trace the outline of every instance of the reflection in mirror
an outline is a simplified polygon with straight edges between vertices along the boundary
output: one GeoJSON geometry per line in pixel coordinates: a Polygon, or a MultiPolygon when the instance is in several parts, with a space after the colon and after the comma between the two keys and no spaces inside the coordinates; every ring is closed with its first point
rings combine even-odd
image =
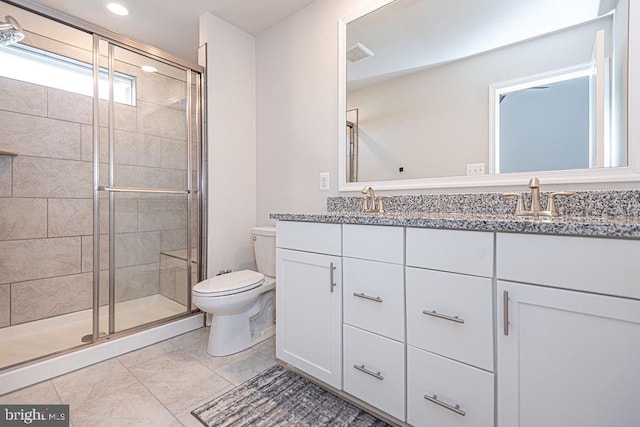
{"type": "Polygon", "coordinates": [[[347,118],[346,171],[346,182],[364,182],[501,173],[580,169],[627,165],[627,100],[628,0],[462,0],[458,8],[431,0],[397,0],[346,24],[346,109],[357,111],[357,121],[347,118]]]}

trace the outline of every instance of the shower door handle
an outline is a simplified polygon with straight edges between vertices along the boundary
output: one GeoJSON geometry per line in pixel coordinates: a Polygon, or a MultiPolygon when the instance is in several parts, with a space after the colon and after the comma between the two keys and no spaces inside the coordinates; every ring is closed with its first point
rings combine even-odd
{"type": "Polygon", "coordinates": [[[155,188],[147,188],[125,187],[117,187],[103,186],[99,186],[98,189],[99,191],[114,192],[124,192],[147,193],[172,194],[189,194],[190,190],[159,189],[155,188]]]}

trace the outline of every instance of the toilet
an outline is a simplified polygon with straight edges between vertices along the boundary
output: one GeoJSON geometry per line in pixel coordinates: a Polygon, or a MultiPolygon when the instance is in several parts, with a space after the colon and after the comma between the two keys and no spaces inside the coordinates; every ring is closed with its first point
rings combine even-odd
{"type": "Polygon", "coordinates": [[[212,319],[207,351],[211,356],[223,356],[239,352],[273,336],[275,331],[275,227],[253,227],[251,236],[258,271],[243,270],[212,277],[196,284],[192,291],[192,301],[201,310],[212,315],[212,319]]]}

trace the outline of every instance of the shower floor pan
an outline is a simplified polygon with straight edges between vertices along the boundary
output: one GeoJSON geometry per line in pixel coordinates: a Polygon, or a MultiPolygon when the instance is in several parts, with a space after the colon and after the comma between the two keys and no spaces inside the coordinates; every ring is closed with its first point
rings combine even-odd
{"type": "MultiPolygon", "coordinates": [[[[83,344],[82,337],[92,332],[92,309],[81,311],[17,325],[7,327],[0,329],[0,369],[18,363],[77,346],[83,344]]],[[[153,295],[146,297],[127,301],[116,304],[116,331],[120,331],[186,312],[185,307],[161,295],[153,295]]],[[[100,307],[100,328],[101,334],[108,329],[108,306],[100,307]]]]}

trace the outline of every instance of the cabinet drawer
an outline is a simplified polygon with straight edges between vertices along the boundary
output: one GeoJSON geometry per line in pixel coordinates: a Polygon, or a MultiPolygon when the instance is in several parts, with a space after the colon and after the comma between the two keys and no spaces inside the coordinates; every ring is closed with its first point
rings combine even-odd
{"type": "Polygon", "coordinates": [[[400,227],[380,226],[352,225],[344,225],[343,228],[344,237],[343,242],[343,255],[347,257],[361,258],[398,264],[402,264],[404,260],[404,228],[400,227]]]}
{"type": "Polygon", "coordinates": [[[358,329],[344,324],[343,336],[344,360],[344,391],[360,399],[401,420],[405,420],[405,367],[404,344],[358,329]]]}
{"type": "Polygon", "coordinates": [[[493,233],[464,231],[407,228],[406,235],[406,265],[488,277],[493,277],[493,233]]]}
{"type": "Polygon", "coordinates": [[[402,265],[384,263],[372,261],[348,258],[343,258],[343,290],[344,322],[357,327],[400,341],[404,341],[404,269],[402,265]]]}
{"type": "Polygon", "coordinates": [[[407,422],[414,426],[468,426],[478,427],[494,425],[494,379],[493,374],[468,366],[434,354],[408,346],[407,351],[407,422]],[[437,401],[428,400],[425,396],[437,401]]]}
{"type": "Polygon", "coordinates": [[[496,242],[497,264],[497,278],[503,279],[611,295],[640,299],[640,244],[640,240],[630,240],[561,236],[527,235],[498,233],[496,242]]]}
{"type": "Polygon", "coordinates": [[[342,251],[342,229],[340,224],[309,223],[304,222],[278,221],[276,225],[276,247],[281,248],[334,255],[341,255],[342,251]]]}
{"type": "Polygon", "coordinates": [[[493,326],[492,303],[492,279],[406,267],[407,315],[407,343],[493,372],[493,326]]]}

